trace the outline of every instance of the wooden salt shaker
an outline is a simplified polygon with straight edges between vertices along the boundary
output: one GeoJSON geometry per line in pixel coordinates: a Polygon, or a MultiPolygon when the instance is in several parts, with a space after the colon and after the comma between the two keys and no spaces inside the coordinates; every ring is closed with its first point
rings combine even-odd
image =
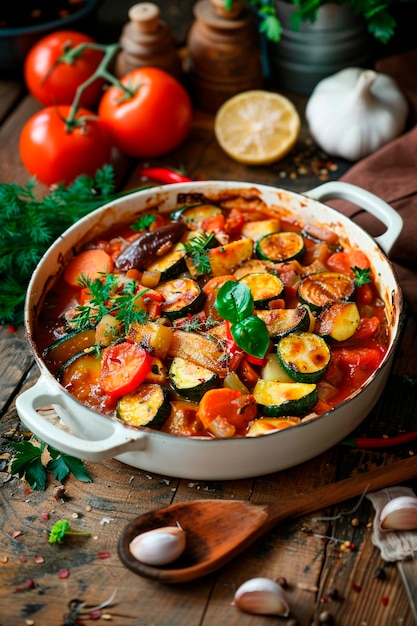
{"type": "Polygon", "coordinates": [[[134,4],[129,10],[128,15],[130,21],[123,27],[120,39],[121,51],[116,58],[114,72],[119,77],[136,68],[147,66],[157,67],[166,71],[179,80],[183,80],[183,73],[181,61],[176,49],[175,42],[168,25],[161,19],[160,10],[156,4],[149,2],[134,4]]]}
{"type": "Polygon", "coordinates": [[[229,98],[245,90],[262,88],[263,84],[259,38],[254,14],[243,2],[239,3],[235,0],[233,6],[234,12],[224,10],[224,0],[199,0],[194,7],[195,20],[189,32],[187,44],[187,69],[192,97],[196,106],[200,109],[214,113],[229,98]]]}

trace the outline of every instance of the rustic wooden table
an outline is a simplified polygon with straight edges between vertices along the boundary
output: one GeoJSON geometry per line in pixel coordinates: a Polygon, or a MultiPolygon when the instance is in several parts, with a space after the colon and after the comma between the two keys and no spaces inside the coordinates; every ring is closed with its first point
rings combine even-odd
{"type": "MultiPolygon", "coordinates": [[[[7,472],[12,452],[10,444],[27,434],[20,423],[13,403],[18,394],[37,380],[38,372],[22,329],[0,328],[0,409],[1,413],[0,498],[0,626],[55,626],[109,621],[120,626],[194,626],[292,624],[303,626],[323,623],[323,612],[329,612],[337,626],[410,626],[415,622],[396,565],[383,562],[371,539],[372,505],[364,498],[356,512],[332,521],[312,522],[310,517],[289,522],[272,531],[220,571],[197,581],[170,587],[136,576],[120,563],[116,546],[123,527],[138,514],[173,502],[205,498],[251,499],[256,502],[276,500],[287,494],[301,493],[313,488],[409,456],[417,451],[417,442],[375,452],[339,446],[300,466],[260,478],[221,482],[191,481],[142,471],[113,460],[97,463],[85,463],[94,481],[86,484],[71,478],[65,483],[66,497],[60,502],[52,495],[57,481],[49,480],[46,491],[31,491],[25,482],[7,472]],[[234,592],[241,582],[253,576],[284,577],[288,582],[287,594],[291,607],[291,618],[252,617],[231,606],[234,592]],[[49,527],[59,518],[67,518],[74,528],[91,532],[90,538],[68,540],[63,546],[48,544],[49,527]],[[76,620],[74,609],[76,599],[86,603],[85,612],[76,620]],[[93,614],[91,608],[108,600],[115,593],[112,604],[93,614]],[[339,599],[330,599],[329,589],[337,588],[339,599]],[[382,567],[387,578],[375,577],[375,570],[382,567]],[[343,541],[351,544],[351,549],[341,549],[343,541]]],[[[338,179],[350,164],[329,160],[309,144],[305,127],[296,147],[286,159],[270,167],[250,168],[233,163],[219,148],[213,135],[213,117],[197,112],[192,132],[185,144],[158,163],[184,168],[190,178],[246,180],[283,187],[302,192],[328,179],[338,179]]],[[[408,317],[388,384],[376,407],[358,430],[358,434],[373,436],[392,435],[416,429],[417,382],[416,319],[408,317]]],[[[17,145],[22,123],[40,107],[26,94],[20,82],[0,81],[0,182],[26,183],[28,176],[20,162],[17,145]]],[[[135,161],[115,158],[121,188],[131,188],[141,184],[135,161]]],[[[325,516],[353,509],[356,499],[320,513],[325,516]]],[[[302,115],[303,99],[294,99],[302,115]]]]}

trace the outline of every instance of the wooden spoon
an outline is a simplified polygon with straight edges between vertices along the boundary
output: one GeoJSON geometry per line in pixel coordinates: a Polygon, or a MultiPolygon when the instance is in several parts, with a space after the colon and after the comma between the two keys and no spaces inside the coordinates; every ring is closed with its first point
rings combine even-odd
{"type": "Polygon", "coordinates": [[[306,493],[280,498],[272,504],[255,504],[248,501],[220,500],[211,499],[182,502],[148,512],[132,520],[124,529],[119,540],[118,551],[122,563],[135,573],[165,583],[180,583],[204,576],[223,566],[252,543],[280,522],[305,515],[362,494],[391,486],[417,476],[417,455],[338,482],[327,484],[306,493]],[[129,544],[135,536],[142,532],[164,526],[179,524],[187,533],[187,542],[185,551],[182,556],[173,563],[163,567],[153,567],[140,562],[130,553],[129,544]]]}

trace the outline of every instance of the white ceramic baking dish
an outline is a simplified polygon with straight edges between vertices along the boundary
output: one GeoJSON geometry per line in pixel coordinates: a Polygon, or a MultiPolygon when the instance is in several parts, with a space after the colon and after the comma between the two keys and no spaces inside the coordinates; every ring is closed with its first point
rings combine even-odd
{"type": "Polygon", "coordinates": [[[387,257],[402,228],[402,219],[390,206],[369,192],[346,183],[334,182],[326,183],[302,195],[271,187],[240,182],[208,181],[166,185],[137,192],[107,204],[81,220],[65,232],[46,253],[34,273],[28,288],[25,316],[27,335],[40,370],[40,377],[36,384],[18,397],[16,403],[19,415],[27,427],[41,440],[64,452],[82,459],[97,461],[112,457],[134,467],[166,475],[197,480],[215,480],[238,479],[267,474],[291,467],[313,458],[341,441],[361,423],[376,403],[385,386],[399,334],[402,314],[402,295],[392,267],[387,257]],[[35,340],[35,330],[45,293],[64,264],[88,241],[109,230],[112,225],[135,221],[142,210],[158,205],[160,210],[168,212],[177,205],[178,195],[196,193],[214,199],[224,195],[258,198],[268,205],[283,207],[290,214],[305,222],[324,224],[335,230],[346,244],[359,247],[369,256],[385,306],[390,328],[389,348],[382,363],[361,389],[332,410],[311,421],[265,436],[253,438],[211,439],[183,438],[147,429],[129,428],[116,420],[102,415],[83,405],[66,391],[46,368],[35,340]],[[386,232],[374,239],[347,217],[321,202],[340,198],[350,201],[376,216],[386,227],[386,232]],[[57,425],[37,411],[46,404],[53,406],[62,423],[57,425]]]}

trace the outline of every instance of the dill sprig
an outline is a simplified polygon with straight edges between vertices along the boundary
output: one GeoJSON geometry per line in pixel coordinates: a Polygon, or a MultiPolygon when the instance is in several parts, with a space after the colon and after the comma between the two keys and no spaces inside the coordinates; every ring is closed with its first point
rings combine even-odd
{"type": "Polygon", "coordinates": [[[208,247],[215,234],[211,233],[207,235],[199,235],[195,237],[189,242],[183,243],[183,245],[187,255],[188,255],[197,271],[201,274],[210,273],[211,269],[208,247]]]}
{"type": "Polygon", "coordinates": [[[119,282],[116,276],[112,274],[107,274],[104,280],[96,277],[93,281],[84,275],[80,276],[78,283],[80,287],[88,290],[90,298],[86,304],[78,305],[76,315],[72,318],[71,323],[78,331],[96,325],[106,314],[115,313],[115,317],[124,324],[125,332],[129,329],[130,325],[134,322],[144,323],[149,320],[149,316],[143,308],[137,304],[137,300],[147,293],[148,289],[143,289],[137,292],[138,283],[132,279],[125,283],[121,289],[119,282]]]}
{"type": "Polygon", "coordinates": [[[114,194],[115,184],[114,171],[111,165],[105,165],[93,178],[83,175],[67,186],[61,184],[54,186],[48,194],[40,198],[35,193],[36,179],[32,178],[23,187],[16,184],[0,184],[0,324],[12,323],[17,325],[23,321],[23,311],[27,288],[31,275],[45,252],[54,241],[70,226],[89,213],[107,202],[124,194],[114,194]]]}

